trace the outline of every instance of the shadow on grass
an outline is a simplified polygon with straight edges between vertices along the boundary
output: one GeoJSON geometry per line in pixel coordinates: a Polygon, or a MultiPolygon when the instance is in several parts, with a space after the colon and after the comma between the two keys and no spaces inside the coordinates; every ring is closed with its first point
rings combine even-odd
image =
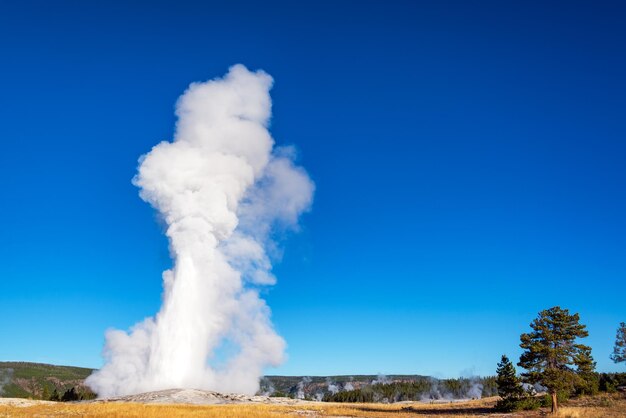
{"type": "Polygon", "coordinates": [[[497,413],[497,411],[489,407],[477,407],[443,408],[424,408],[406,407],[396,410],[386,410],[373,407],[363,406],[356,406],[352,408],[364,412],[383,412],[387,414],[400,413],[404,414],[409,413],[416,415],[447,415],[451,416],[458,415],[487,415],[497,413]]]}

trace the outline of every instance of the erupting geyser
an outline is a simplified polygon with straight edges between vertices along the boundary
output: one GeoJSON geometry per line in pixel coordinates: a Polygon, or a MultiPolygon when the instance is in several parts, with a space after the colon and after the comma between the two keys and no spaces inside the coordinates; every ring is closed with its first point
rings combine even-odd
{"type": "Polygon", "coordinates": [[[140,188],[140,197],[157,209],[165,222],[174,266],[163,273],[163,304],[157,315],[135,325],[129,333],[117,330],[107,331],[104,351],[105,365],[87,379],[87,384],[102,397],[116,396],[170,388],[192,388],[253,394],[257,389],[264,367],[278,365],[283,359],[285,342],[273,329],[268,308],[257,292],[258,286],[274,284],[270,261],[267,250],[274,227],[286,228],[297,226],[298,215],[310,207],[314,186],[305,171],[293,163],[293,149],[275,148],[267,127],[271,112],[270,89],[274,80],[263,71],[251,72],[241,65],[234,65],[224,78],[193,84],[179,99],[176,109],[178,118],[174,142],[162,142],[141,158],[138,173],[132,182],[140,188]],[[226,358],[217,366],[211,364],[217,351],[228,346],[226,358]]]}

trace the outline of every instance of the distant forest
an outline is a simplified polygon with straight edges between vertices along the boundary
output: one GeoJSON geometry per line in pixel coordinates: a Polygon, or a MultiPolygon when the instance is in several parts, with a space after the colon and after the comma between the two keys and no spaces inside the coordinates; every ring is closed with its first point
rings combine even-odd
{"type": "MultiPolygon", "coordinates": [[[[384,402],[449,400],[477,398],[497,395],[496,377],[486,377],[447,379],[438,379],[426,376],[414,375],[356,375],[352,376],[305,377],[301,376],[269,376],[262,378],[259,395],[276,396],[334,402],[384,402]]],[[[84,379],[94,370],[84,368],[20,362],[0,362],[0,397],[12,397],[69,401],[92,398],[97,396],[84,385],[84,379]]],[[[626,373],[596,373],[601,392],[614,392],[619,386],[626,386],[626,373]]]]}

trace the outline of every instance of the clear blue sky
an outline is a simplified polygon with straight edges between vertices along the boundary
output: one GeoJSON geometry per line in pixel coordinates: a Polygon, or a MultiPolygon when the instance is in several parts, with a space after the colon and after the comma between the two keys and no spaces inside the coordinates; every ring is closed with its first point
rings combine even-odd
{"type": "Polygon", "coordinates": [[[0,7],[0,190],[0,360],[22,360],[100,367],[104,331],[109,327],[125,329],[159,309],[162,271],[170,266],[166,241],[152,211],[131,184],[139,156],[173,134],[175,101],[190,82],[221,76],[235,62],[266,70],[275,78],[272,133],[279,144],[295,144],[317,188],[312,212],[303,218],[301,234],[287,237],[283,261],[274,267],[279,283],[265,293],[277,328],[287,341],[289,360],[272,374],[416,373],[455,377],[462,373],[493,374],[500,354],[519,357],[519,338],[539,310],[558,305],[580,313],[601,371],[625,370],[608,360],[619,321],[626,321],[626,24],[626,6],[620,2],[441,1],[373,2],[176,2],[1,2],[0,7]]]}

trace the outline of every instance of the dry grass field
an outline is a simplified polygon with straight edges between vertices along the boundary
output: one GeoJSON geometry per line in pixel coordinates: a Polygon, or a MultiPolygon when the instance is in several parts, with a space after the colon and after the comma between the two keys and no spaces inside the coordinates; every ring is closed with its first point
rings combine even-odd
{"type": "MultiPolygon", "coordinates": [[[[277,417],[358,417],[381,418],[426,417],[450,418],[477,417],[543,417],[548,415],[546,409],[508,414],[497,413],[492,410],[495,398],[481,400],[440,404],[409,403],[391,404],[348,404],[326,403],[306,403],[294,405],[244,404],[195,406],[191,405],[166,405],[127,403],[42,403],[34,402],[29,406],[0,405],[0,417],[133,417],[166,418],[192,417],[223,418],[246,417],[254,418],[277,417]]],[[[557,416],[561,418],[611,418],[626,417],[626,400],[621,396],[605,396],[572,401],[562,408],[557,416]]]]}

